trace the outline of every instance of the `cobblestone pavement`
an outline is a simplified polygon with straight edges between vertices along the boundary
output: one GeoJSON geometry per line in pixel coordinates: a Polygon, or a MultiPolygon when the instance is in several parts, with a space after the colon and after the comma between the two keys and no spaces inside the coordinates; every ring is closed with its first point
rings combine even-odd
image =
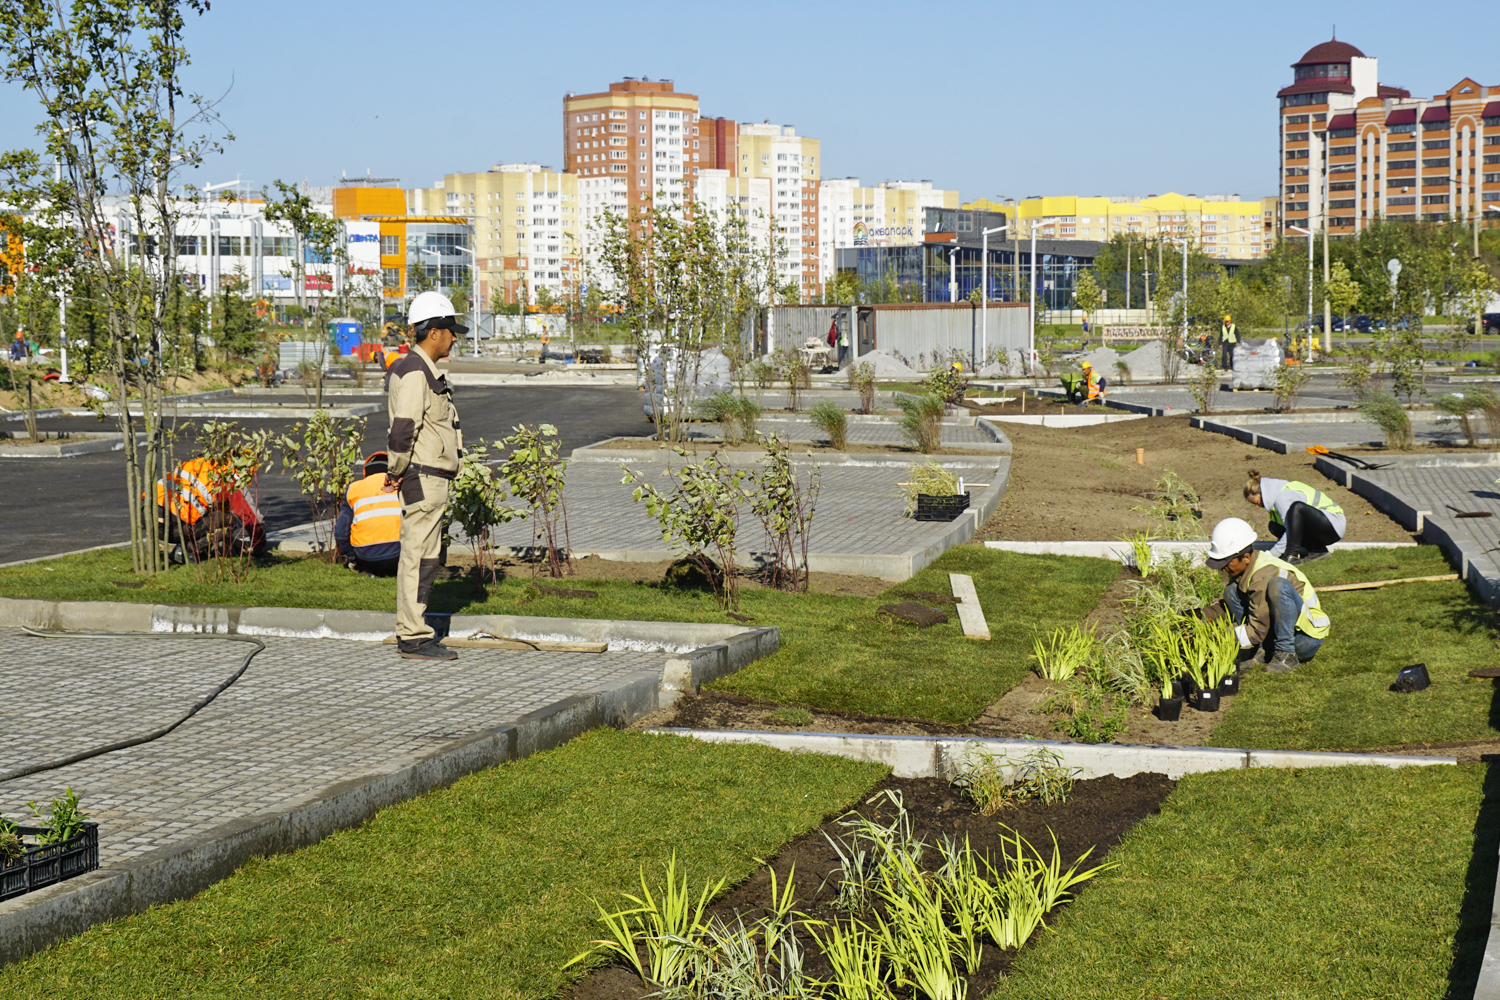
{"type": "MultiPolygon", "coordinates": [[[[1298,421],[1294,412],[1286,416],[1284,421],[1237,424],[1233,415],[1205,414],[1205,419],[1224,424],[1239,426],[1254,433],[1286,442],[1293,451],[1316,444],[1335,449],[1342,446],[1359,446],[1384,447],[1384,435],[1376,425],[1361,419],[1334,422],[1298,421]]],[[[1440,421],[1435,417],[1413,415],[1413,439],[1419,444],[1435,445],[1462,444],[1463,438],[1455,424],[1440,421]]]]}
{"type": "MultiPolygon", "coordinates": [[[[69,785],[82,794],[84,810],[101,825],[101,863],[131,859],[234,820],[276,810],[349,779],[391,768],[442,744],[500,726],[569,696],[591,693],[630,677],[658,676],[665,654],[630,652],[591,654],[464,650],[456,662],[431,664],[399,659],[392,647],[357,641],[269,639],[239,681],[193,718],[158,741],[0,784],[0,816],[24,820],[28,800],[48,801],[69,785]]],[[[0,689],[25,695],[0,701],[0,772],[32,761],[49,760],[154,729],[177,717],[231,674],[250,647],[243,643],[191,637],[43,639],[0,628],[0,689]]]]}
{"type": "MultiPolygon", "coordinates": [[[[847,426],[847,436],[849,443],[860,445],[910,445],[895,420],[851,420],[847,426]]],[[[757,428],[763,433],[775,433],[784,440],[802,443],[810,442],[827,443],[830,439],[825,432],[813,426],[808,419],[777,415],[764,417],[758,421],[757,428]]],[[[995,439],[973,423],[943,423],[941,430],[941,442],[944,447],[960,447],[977,444],[991,446],[996,444],[995,439]]],[[[691,425],[689,436],[694,440],[717,439],[721,435],[717,425],[691,425]]]]}
{"type": "MultiPolygon", "coordinates": [[[[872,466],[831,466],[821,469],[821,485],[809,543],[810,554],[878,554],[902,552],[932,544],[952,526],[946,522],[918,522],[903,516],[898,484],[905,479],[908,461],[905,457],[870,455],[872,466]]],[[[579,552],[663,549],[659,524],[648,516],[645,506],[630,500],[634,486],[623,484],[620,463],[607,461],[573,461],[567,471],[567,517],[570,547],[579,552]]],[[[990,483],[1009,472],[1009,456],[942,456],[945,464],[970,466],[952,470],[970,483],[990,483]]],[[[493,540],[498,546],[529,546],[533,541],[530,521],[514,521],[494,529],[493,540]]],[[[632,462],[627,464],[664,493],[673,488],[674,480],[661,474],[667,466],[660,462],[632,462]]],[[[764,544],[756,519],[742,508],[738,547],[753,552],[764,544]]],[[[808,467],[798,466],[805,483],[808,467]]]]}

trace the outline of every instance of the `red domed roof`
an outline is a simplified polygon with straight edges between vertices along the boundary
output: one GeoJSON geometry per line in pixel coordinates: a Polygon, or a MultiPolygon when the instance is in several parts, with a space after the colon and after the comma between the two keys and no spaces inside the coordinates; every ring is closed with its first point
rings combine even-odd
{"type": "Polygon", "coordinates": [[[1335,40],[1331,40],[1315,46],[1306,52],[1294,66],[1335,63],[1347,63],[1351,58],[1365,56],[1362,51],[1347,43],[1335,40]]]}

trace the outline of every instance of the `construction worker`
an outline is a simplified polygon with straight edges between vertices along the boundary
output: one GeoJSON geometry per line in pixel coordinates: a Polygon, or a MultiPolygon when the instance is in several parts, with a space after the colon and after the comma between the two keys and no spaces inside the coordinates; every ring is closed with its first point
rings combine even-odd
{"type": "Polygon", "coordinates": [[[1233,321],[1231,316],[1226,314],[1223,319],[1220,335],[1221,359],[1221,368],[1233,371],[1233,356],[1234,348],[1238,341],[1237,328],[1233,321]]]}
{"type": "Polygon", "coordinates": [[[1254,547],[1258,534],[1249,523],[1236,517],[1221,520],[1212,531],[1207,562],[1208,567],[1225,571],[1229,577],[1222,600],[1204,611],[1211,619],[1227,612],[1231,618],[1242,654],[1254,653],[1240,660],[1243,671],[1263,664],[1269,673],[1285,673],[1313,659],[1330,631],[1330,619],[1321,607],[1316,592],[1300,569],[1254,547]]]}
{"type": "Polygon", "coordinates": [[[1269,531],[1278,539],[1270,551],[1271,556],[1284,557],[1292,565],[1328,558],[1330,545],[1341,540],[1347,528],[1347,522],[1343,509],[1323,492],[1305,483],[1262,477],[1258,471],[1251,470],[1243,489],[1245,499],[1269,512],[1269,531]]]}
{"type": "Polygon", "coordinates": [[[1088,360],[1084,360],[1080,363],[1081,377],[1070,386],[1070,401],[1075,402],[1081,408],[1096,398],[1102,402],[1106,392],[1107,380],[1099,375],[1088,360]]]}
{"type": "Polygon", "coordinates": [[[442,522],[450,484],[460,467],[462,438],[459,420],[445,376],[438,371],[437,362],[448,356],[456,339],[469,329],[458,322],[451,302],[438,292],[422,292],[412,301],[408,317],[412,329],[413,349],[392,365],[388,373],[389,395],[388,469],[383,490],[388,493],[399,492],[402,504],[397,593],[397,647],[402,657],[437,661],[455,659],[457,654],[441,645],[425,618],[425,611],[440,564],[442,522]]]}
{"type": "Polygon", "coordinates": [[[157,516],[166,540],[174,543],[168,559],[178,564],[210,558],[259,551],[266,543],[262,517],[252,497],[255,472],[250,473],[248,482],[242,481],[242,475],[222,468],[211,460],[199,457],[183,462],[170,473],[166,483],[159,479],[156,488],[157,516]]]}
{"type": "Polygon", "coordinates": [[[384,490],[388,465],[388,453],[380,451],[367,456],[363,468],[363,478],[350,485],[335,523],[334,534],[339,556],[351,569],[371,575],[393,576],[398,568],[402,514],[400,497],[384,490]]]}

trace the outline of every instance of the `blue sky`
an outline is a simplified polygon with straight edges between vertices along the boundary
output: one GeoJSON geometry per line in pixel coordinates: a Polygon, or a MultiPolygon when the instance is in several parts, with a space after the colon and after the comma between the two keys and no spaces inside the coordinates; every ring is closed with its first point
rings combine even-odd
{"type": "MultiPolygon", "coordinates": [[[[191,88],[224,97],[220,112],[237,139],[188,181],[221,182],[239,175],[256,186],[281,178],[331,184],[343,173],[402,177],[406,186],[429,185],[446,172],[482,170],[505,160],[561,165],[561,98],[565,91],[592,92],[626,75],[668,79],[700,97],[703,113],[751,121],[770,119],[822,140],[825,176],[858,176],[865,182],[926,178],[963,196],[1210,194],[1270,195],[1275,191],[1275,90],[1291,81],[1290,63],[1332,31],[1381,60],[1381,80],[1430,97],[1465,76],[1500,85],[1500,20],[1492,3],[1454,0],[1415,31],[1410,4],[1266,3],[1250,7],[1200,3],[995,5],[974,3],[712,4],[670,2],[480,3],[458,0],[436,3],[214,0],[212,11],[190,26],[191,88]]],[[[13,87],[0,106],[0,146],[31,145],[38,113],[33,98],[13,87]]]]}

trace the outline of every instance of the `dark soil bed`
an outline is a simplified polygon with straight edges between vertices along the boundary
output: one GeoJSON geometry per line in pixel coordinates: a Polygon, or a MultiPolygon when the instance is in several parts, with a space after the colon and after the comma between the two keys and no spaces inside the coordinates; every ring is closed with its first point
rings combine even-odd
{"type": "MultiPolygon", "coordinates": [[[[892,810],[882,789],[899,791],[917,835],[929,845],[922,862],[931,870],[942,864],[937,845],[945,835],[961,842],[966,836],[974,849],[998,858],[1003,826],[1016,830],[1048,858],[1055,833],[1065,869],[1092,847],[1085,869],[1101,861],[1138,821],[1157,812],[1176,782],[1160,774],[1141,774],[1123,779],[1110,776],[1077,782],[1067,803],[1044,805],[1034,803],[983,817],[955,787],[939,779],[888,779],[875,788],[857,810],[877,820],[889,822],[892,810]]],[[[848,917],[830,905],[837,894],[837,857],[824,834],[835,837],[845,833],[836,818],[786,845],[770,864],[782,886],[795,865],[796,908],[817,920],[848,917]]],[[[590,973],[563,994],[564,1000],[639,1000],[651,993],[633,973],[614,965],[590,973]]],[[[748,922],[764,914],[771,903],[771,879],[764,868],[709,907],[729,922],[739,913],[748,922]]],[[[968,978],[968,997],[981,999],[1008,970],[1016,953],[986,946],[980,970],[968,978]]],[[[831,969],[805,932],[801,936],[809,978],[827,978],[831,969]]],[[[695,892],[709,873],[689,872],[690,888],[695,892]]],[[[599,900],[607,907],[624,901],[599,900]]],[[[1065,906],[1053,911],[1050,924],[1065,906]]],[[[1087,882],[1078,891],[1088,892],[1087,882]]]]}

